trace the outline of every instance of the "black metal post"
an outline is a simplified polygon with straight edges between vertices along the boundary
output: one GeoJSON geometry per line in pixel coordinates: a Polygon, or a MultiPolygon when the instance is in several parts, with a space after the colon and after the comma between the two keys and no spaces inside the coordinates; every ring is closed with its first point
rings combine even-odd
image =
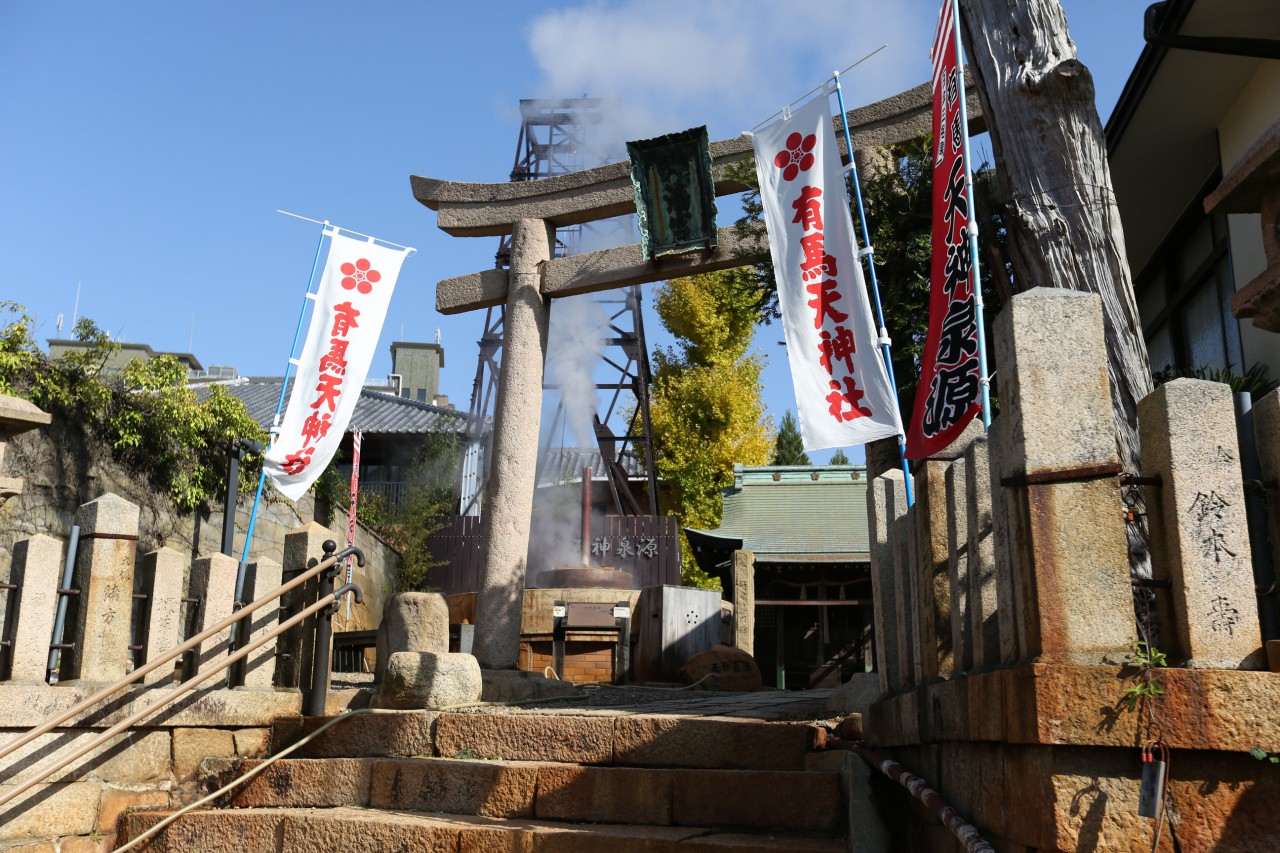
{"type": "Polygon", "coordinates": [[[565,681],[564,670],[564,665],[566,638],[566,621],[567,611],[565,602],[555,601],[553,607],[553,634],[552,643],[553,647],[552,662],[552,667],[557,678],[565,681]]]}
{"type": "MultiPolygon", "coordinates": [[[[324,716],[330,678],[332,642],[332,625],[333,607],[327,607],[316,613],[315,643],[312,657],[313,669],[310,687],[303,711],[303,715],[315,717],[324,716]]],[[[336,561],[333,566],[320,574],[317,600],[322,600],[334,592],[334,584],[339,565],[336,561]]],[[[324,554],[322,560],[331,558],[337,550],[337,543],[327,539],[322,546],[324,554]]]]}

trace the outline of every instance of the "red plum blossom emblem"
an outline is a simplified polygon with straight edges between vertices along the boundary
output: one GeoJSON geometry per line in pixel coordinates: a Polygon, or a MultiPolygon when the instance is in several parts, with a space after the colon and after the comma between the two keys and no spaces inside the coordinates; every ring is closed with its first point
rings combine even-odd
{"type": "Polygon", "coordinates": [[[371,268],[371,263],[367,259],[361,258],[353,264],[349,262],[341,264],[340,270],[345,277],[341,281],[341,285],[344,289],[351,290],[355,289],[362,294],[367,294],[371,292],[373,284],[381,280],[380,272],[371,268]]]}
{"type": "Polygon", "coordinates": [[[778,152],[774,159],[775,166],[783,170],[783,179],[787,181],[794,180],[801,171],[806,171],[813,166],[816,157],[811,153],[816,144],[816,134],[810,134],[804,137],[798,132],[794,132],[786,139],[786,150],[778,152]]]}

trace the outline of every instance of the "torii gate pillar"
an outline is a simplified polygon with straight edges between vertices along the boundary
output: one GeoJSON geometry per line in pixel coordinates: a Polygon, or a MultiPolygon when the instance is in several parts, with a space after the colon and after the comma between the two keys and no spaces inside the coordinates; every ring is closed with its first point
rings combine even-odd
{"type": "Polygon", "coordinates": [[[521,219],[514,224],[505,317],[505,350],[500,369],[492,444],[492,474],[486,514],[487,539],[477,595],[476,613],[481,615],[473,651],[483,669],[513,669],[517,667],[523,595],[538,455],[543,373],[547,348],[549,301],[541,294],[541,265],[550,259],[555,229],[540,219],[521,219]]]}

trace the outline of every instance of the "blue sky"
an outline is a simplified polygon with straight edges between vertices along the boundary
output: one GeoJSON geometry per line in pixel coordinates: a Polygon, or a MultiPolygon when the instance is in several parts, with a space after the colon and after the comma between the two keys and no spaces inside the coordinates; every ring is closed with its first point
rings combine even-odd
{"type": "MultiPolygon", "coordinates": [[[[204,364],[233,364],[244,374],[281,374],[318,233],[315,226],[274,213],[280,207],[419,248],[404,268],[370,376],[390,371],[390,340],[431,340],[439,327],[447,355],[440,390],[465,409],[470,392],[483,313],[444,318],[433,310],[436,281],[490,266],[496,240],[449,237],[435,228],[435,215],[411,198],[409,174],[478,182],[506,180],[516,147],[519,99],[534,97],[618,97],[623,103],[623,138],[638,138],[706,123],[713,140],[735,135],[885,42],[887,49],[844,78],[849,108],[877,100],[927,80],[935,0],[828,0],[821,21],[805,21],[794,6],[750,0],[436,4],[420,2],[49,2],[6,0],[0,10],[0,270],[0,298],[22,302],[39,322],[38,337],[55,337],[58,314],[70,320],[80,282],[79,312],[124,339],[167,350],[192,350],[204,364]]],[[[1071,33],[1096,80],[1100,114],[1106,119],[1140,51],[1143,0],[1064,0],[1071,33]]],[[[756,347],[768,356],[765,399],[776,419],[794,405],[776,324],[757,335],[756,347]]]]}

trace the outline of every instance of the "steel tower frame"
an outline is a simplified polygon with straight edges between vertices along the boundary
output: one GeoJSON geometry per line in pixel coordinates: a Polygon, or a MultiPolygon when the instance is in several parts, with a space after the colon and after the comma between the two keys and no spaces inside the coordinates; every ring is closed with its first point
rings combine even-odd
{"type": "MultiPolygon", "coordinates": [[[[642,293],[639,285],[623,290],[624,296],[598,299],[609,319],[603,363],[617,372],[615,381],[598,383],[595,390],[607,392],[607,404],[592,417],[596,441],[605,469],[615,510],[620,515],[658,515],[658,501],[649,406],[650,369],[642,317],[642,293]],[[635,399],[635,407],[628,408],[621,392],[629,391],[635,399]],[[643,483],[645,494],[637,495],[632,483],[643,483]]],[[[536,180],[608,163],[610,151],[596,145],[589,130],[604,123],[609,110],[618,108],[615,100],[585,98],[573,99],[532,99],[520,101],[521,122],[511,181],[536,180]]],[[[491,443],[492,419],[505,332],[505,307],[487,308],[469,410],[465,443],[457,491],[458,514],[479,516],[490,470],[488,448],[491,443]]],[[[584,231],[582,224],[556,229],[556,257],[575,253],[583,243],[584,231]]],[[[561,403],[556,409],[542,453],[539,474],[565,414],[561,403]]],[[[502,237],[494,259],[496,268],[509,267],[510,235],[502,237]]]]}

